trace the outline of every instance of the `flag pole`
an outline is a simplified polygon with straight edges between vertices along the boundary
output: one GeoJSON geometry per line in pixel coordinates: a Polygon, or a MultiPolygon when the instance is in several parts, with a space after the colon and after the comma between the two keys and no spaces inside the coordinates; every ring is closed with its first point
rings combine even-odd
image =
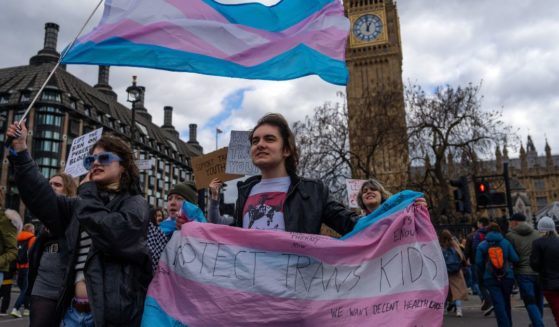
{"type": "MultiPolygon", "coordinates": [[[[104,0],[100,0],[97,5],[91,13],[71,43],[60,56],[56,64],[39,89],[27,108],[24,112],[22,116],[17,123],[18,128],[20,127],[22,122],[26,117],[35,103],[41,93],[46,86],[49,81],[56,71],[64,57],[73,46],[89,22],[97,10],[100,6],[104,0]]],[[[5,145],[13,155],[13,150],[11,146],[13,139],[11,136],[6,139],[5,145]]]]}

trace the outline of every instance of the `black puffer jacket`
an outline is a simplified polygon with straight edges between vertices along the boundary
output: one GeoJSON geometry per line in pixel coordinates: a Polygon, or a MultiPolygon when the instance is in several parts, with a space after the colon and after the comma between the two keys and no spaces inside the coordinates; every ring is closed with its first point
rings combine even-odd
{"type": "MultiPolygon", "coordinates": [[[[328,188],[322,182],[317,180],[304,178],[293,175],[294,176],[290,176],[291,182],[286,197],[284,205],[284,218],[286,231],[313,234],[320,234],[321,224],[324,223],[342,235],[349,233],[353,228],[359,216],[354,212],[348,209],[341,204],[330,197],[328,188]]],[[[236,226],[241,227],[243,222],[243,209],[253,186],[260,182],[262,176],[255,176],[237,184],[238,190],[238,197],[235,208],[234,223],[236,226]]]]}
{"type": "Polygon", "coordinates": [[[53,235],[64,237],[62,259],[68,263],[63,286],[58,306],[61,313],[69,307],[74,293],[75,265],[78,255],[78,246],[80,233],[82,229],[91,236],[92,244],[85,264],[84,273],[90,303],[96,327],[113,326],[140,326],[144,301],[151,276],[150,260],[145,238],[149,217],[147,203],[137,190],[130,193],[122,192],[111,195],[106,192],[101,192],[92,181],[79,186],[77,199],[56,195],[38,169],[27,151],[23,151],[9,158],[15,168],[16,183],[24,202],[34,215],[41,220],[53,235]]]}
{"type": "Polygon", "coordinates": [[[559,237],[555,236],[547,236],[535,240],[532,245],[532,252],[530,258],[530,264],[533,270],[539,273],[542,289],[547,290],[559,291],[559,237]]]}

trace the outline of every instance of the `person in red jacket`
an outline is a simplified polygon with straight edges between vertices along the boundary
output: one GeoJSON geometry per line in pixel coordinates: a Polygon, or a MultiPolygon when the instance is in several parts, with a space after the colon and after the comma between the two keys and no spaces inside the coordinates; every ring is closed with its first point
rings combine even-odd
{"type": "Polygon", "coordinates": [[[28,255],[29,250],[33,245],[36,239],[34,232],[35,228],[33,224],[24,224],[23,230],[17,235],[18,253],[16,261],[17,277],[17,285],[20,290],[20,293],[16,301],[12,310],[11,315],[17,318],[21,318],[22,315],[29,316],[29,300],[26,294],[27,290],[28,282],[29,262],[28,255]],[[20,310],[23,305],[24,309],[23,312],[20,310]]]}

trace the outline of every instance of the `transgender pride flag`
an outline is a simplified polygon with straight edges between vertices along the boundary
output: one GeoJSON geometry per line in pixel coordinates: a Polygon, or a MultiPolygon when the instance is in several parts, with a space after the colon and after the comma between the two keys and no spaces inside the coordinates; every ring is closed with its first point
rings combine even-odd
{"type": "Polygon", "coordinates": [[[348,76],[344,57],[349,24],[339,0],[279,0],[275,5],[267,6],[255,0],[233,5],[240,0],[105,0],[104,14],[98,26],[92,31],[79,39],[65,55],[62,62],[68,64],[85,64],[144,67],[250,79],[286,80],[314,74],[333,84],[346,85],[348,76]]]}
{"type": "Polygon", "coordinates": [[[353,232],[340,240],[318,235],[271,231],[249,230],[220,225],[196,223],[185,224],[180,232],[175,232],[159,263],[158,271],[149,288],[142,322],[142,326],[278,326],[399,326],[442,326],[444,303],[447,294],[448,282],[446,268],[435,232],[425,207],[412,204],[420,193],[405,191],[392,197],[371,215],[361,219],[353,232]]]}

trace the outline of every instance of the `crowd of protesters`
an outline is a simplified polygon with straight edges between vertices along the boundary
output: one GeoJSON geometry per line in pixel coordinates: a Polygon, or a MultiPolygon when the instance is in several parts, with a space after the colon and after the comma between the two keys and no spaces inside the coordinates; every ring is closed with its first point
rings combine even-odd
{"type": "Polygon", "coordinates": [[[443,230],[439,236],[449,278],[449,294],[447,302],[447,311],[455,310],[457,316],[462,317],[462,300],[467,299],[467,292],[480,297],[482,305],[481,309],[484,315],[489,316],[494,313],[498,327],[513,326],[511,310],[511,299],[514,288],[518,288],[520,296],[531,322],[531,326],[543,327],[544,297],[549,304],[557,325],[559,325],[559,264],[557,260],[559,253],[559,238],[557,234],[557,227],[553,219],[549,217],[540,218],[535,229],[527,220],[526,216],[520,213],[514,213],[508,220],[508,225],[506,229],[486,218],[480,218],[477,223],[477,228],[459,243],[449,230],[443,230]]]}
{"type": "MultiPolygon", "coordinates": [[[[116,136],[105,135],[94,144],[84,162],[88,172],[77,186],[69,175],[59,174],[48,180],[42,176],[27,149],[27,128],[13,124],[8,127],[8,135],[14,138],[9,159],[15,173],[15,181],[24,203],[30,211],[45,227],[35,236],[29,225],[22,229],[21,220],[14,211],[0,210],[0,281],[7,280],[0,293],[3,299],[0,313],[6,313],[9,294],[16,270],[20,294],[11,313],[17,318],[30,313],[30,326],[132,326],[140,326],[147,287],[158,266],[159,258],[172,234],[190,219],[180,212],[184,204],[198,204],[198,192],[193,182],[187,181],[176,184],[168,191],[166,208],[149,208],[139,188],[139,175],[130,145],[116,136]]],[[[378,180],[371,179],[362,184],[357,199],[362,215],[333,200],[323,182],[297,175],[298,153],[295,138],[285,118],[278,114],[268,114],[260,119],[250,133],[251,157],[260,174],[237,184],[238,194],[234,216],[222,216],[218,208],[223,181],[215,179],[210,183],[209,222],[249,229],[258,229],[319,234],[323,223],[342,235],[349,233],[361,217],[375,212],[391,195],[378,180]]],[[[513,283],[517,282],[533,326],[541,326],[544,293],[557,318],[559,295],[559,267],[551,258],[557,258],[559,247],[557,233],[543,217],[537,229],[545,233],[543,237],[523,223],[522,215],[512,216],[511,232],[505,236],[498,226],[482,218],[476,230],[461,243],[446,229],[439,238],[449,277],[448,309],[463,317],[463,302],[468,296],[468,286],[482,298],[482,308],[487,316],[494,311],[499,326],[511,326],[510,295],[513,283]],[[493,261],[501,259],[502,266],[496,267],[493,261]]],[[[415,205],[427,205],[422,198],[415,205]]]]}

